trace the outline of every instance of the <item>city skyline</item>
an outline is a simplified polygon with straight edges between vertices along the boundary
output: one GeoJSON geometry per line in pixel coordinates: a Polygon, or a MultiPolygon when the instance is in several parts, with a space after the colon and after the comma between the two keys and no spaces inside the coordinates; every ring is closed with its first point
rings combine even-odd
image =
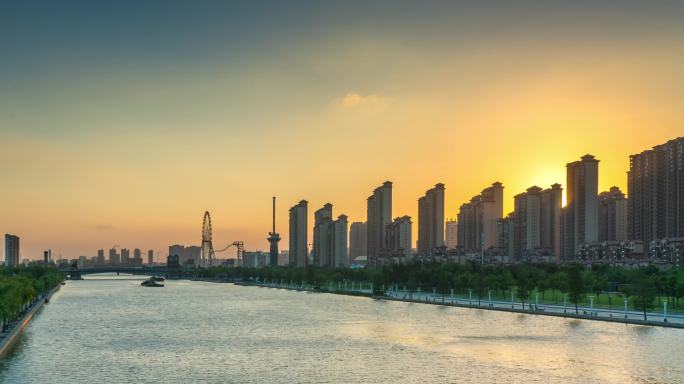
{"type": "Polygon", "coordinates": [[[272,14],[255,5],[207,4],[206,9],[170,2],[163,14],[122,1],[118,13],[94,3],[57,5],[3,4],[0,40],[9,59],[0,62],[0,131],[1,145],[0,232],[20,236],[22,257],[41,258],[45,249],[73,258],[113,244],[138,244],[146,249],[165,250],[169,244],[198,244],[201,213],[211,210],[217,247],[243,240],[248,250],[268,250],[267,235],[272,214],[269,199],[275,194],[281,203],[276,224],[286,248],[288,216],[283,208],[305,199],[315,208],[330,201],[353,222],[365,221],[367,193],[386,179],[394,182],[393,217],[408,215],[418,224],[417,198],[436,183],[445,183],[445,217],[455,217],[459,206],[495,180],[505,184],[504,215],[513,210],[513,195],[533,186],[565,185],[565,164],[589,153],[600,159],[599,192],[615,186],[626,192],[629,157],[681,135],[684,123],[682,90],[684,57],[675,47],[683,46],[682,4],[664,2],[644,5],[629,1],[618,4],[568,4],[542,8],[531,2],[489,4],[439,3],[428,9],[412,3],[397,7],[357,3],[277,6],[272,14]],[[332,15],[355,15],[347,23],[332,15]],[[247,16],[258,28],[239,22],[247,16]]]}
{"type": "MultiPolygon", "coordinates": [[[[495,220],[506,218],[506,215],[514,214],[516,211],[516,199],[518,198],[518,194],[513,194],[512,196],[508,196],[504,191],[503,193],[503,200],[502,204],[503,208],[503,212],[499,218],[496,214],[495,216],[495,220]],[[507,200],[511,200],[513,206],[508,211],[508,204],[507,200]]],[[[389,185],[390,191],[390,222],[386,223],[385,225],[391,223],[391,215],[397,216],[398,215],[408,218],[409,221],[413,216],[400,213],[391,213],[394,200],[392,196],[395,190],[392,188],[393,182],[387,181],[385,183],[376,189],[376,191],[381,190],[383,186],[389,185]]],[[[194,242],[201,243],[201,239],[199,240],[190,240],[186,242],[172,240],[158,249],[160,250],[155,251],[161,255],[165,254],[161,251],[170,247],[169,244],[187,244],[192,247],[198,247],[191,244],[194,244],[194,242]]],[[[411,229],[411,238],[416,239],[416,240],[409,241],[412,245],[412,250],[420,252],[419,245],[417,241],[418,236],[419,238],[420,230],[417,225],[411,229]]],[[[45,245],[40,253],[33,257],[25,255],[23,250],[25,246],[22,246],[22,250],[20,254],[20,260],[28,259],[31,260],[40,260],[42,256],[42,252],[46,249],[53,249],[49,245],[45,245]]],[[[601,189],[604,187],[599,187],[596,196],[598,202],[600,197],[604,196],[603,194],[609,191],[620,190],[620,188],[616,185],[614,185],[604,189],[601,189]]],[[[563,183],[554,183],[553,186],[558,186],[562,191],[562,203],[561,207],[566,209],[566,191],[563,183]]],[[[78,255],[74,254],[65,255],[65,259],[71,259],[85,256],[89,258],[94,257],[89,252],[92,250],[88,250],[80,253],[78,255]]],[[[444,214],[443,212],[442,217],[444,224],[442,232],[441,230],[442,235],[446,240],[446,225],[450,219],[444,218],[450,216],[452,212],[447,212],[445,208],[444,214]]],[[[314,234],[315,230],[315,226],[310,226],[305,223],[304,228],[306,228],[306,237],[311,239],[314,234]]],[[[473,203],[472,202],[475,197],[470,199],[470,204],[468,200],[462,202],[459,208],[455,212],[454,217],[458,216],[458,214],[463,207],[473,203]]],[[[310,214],[307,210],[303,210],[306,217],[307,222],[313,223],[313,219],[315,218],[316,212],[310,214]]],[[[497,244],[496,235],[491,233],[489,236],[490,240],[488,242],[490,246],[494,246],[497,244]]],[[[268,249],[270,247],[267,246],[263,247],[256,247],[248,249],[248,251],[255,252],[260,252],[268,249]]],[[[652,150],[646,147],[635,154],[628,155],[629,159],[642,153],[650,152],[652,150]]],[[[306,240],[306,246],[308,250],[307,252],[313,251],[313,244],[306,240]]],[[[435,190],[435,188],[432,188],[425,194],[418,199],[419,203],[424,199],[426,195],[435,190]]],[[[453,204],[447,204],[448,200],[448,192],[443,196],[445,196],[443,206],[445,207],[453,204]]],[[[363,223],[365,224],[367,217],[357,217],[358,223],[363,223]]],[[[497,181],[491,185],[496,186],[500,184],[503,185],[502,190],[506,189],[505,188],[505,184],[497,181]]],[[[417,209],[414,217],[417,224],[419,221],[417,216],[421,213],[417,209]]],[[[598,176],[598,186],[602,185],[600,178],[601,172],[597,170],[598,176]]],[[[356,222],[349,220],[347,226],[347,231],[352,229],[348,226],[356,222]]],[[[295,207],[299,206],[303,203],[309,203],[305,200],[301,200],[298,204],[295,204],[295,207]]],[[[594,156],[588,154],[581,157],[585,158],[589,158],[594,159],[594,156]]],[[[440,183],[436,183],[437,187],[444,188],[444,184],[440,183]]],[[[573,163],[568,163],[567,166],[569,166],[581,163],[576,161],[573,163]]],[[[598,215],[599,209],[598,205],[593,211],[598,215]]],[[[348,250],[352,247],[348,238],[347,243],[348,250]]],[[[536,184],[532,187],[525,189],[529,192],[530,188],[539,188],[536,184]]],[[[229,254],[225,254],[224,256],[229,258],[236,257],[229,254]]],[[[662,142],[661,144],[655,145],[652,147],[663,147],[662,142]]],[[[473,240],[473,244],[479,244],[479,240],[473,240]]],[[[596,232],[597,237],[599,233],[598,226],[594,232],[596,232]]],[[[57,252],[60,258],[62,257],[62,252],[57,252]]],[[[481,191],[483,192],[488,191],[491,187],[481,191]]],[[[385,239],[380,239],[380,242],[384,243],[385,239]]],[[[341,215],[345,217],[345,222],[347,219],[347,215],[341,215]]],[[[479,239],[479,235],[473,235],[478,239],[479,239]]],[[[670,141],[674,141],[675,138],[667,140],[670,141]]],[[[329,203],[325,203],[324,206],[330,205],[329,203]]],[[[289,242],[289,236],[285,237],[289,242]]],[[[629,169],[624,173],[628,174],[629,169]]],[[[266,239],[266,244],[268,244],[268,239],[266,239]]],[[[285,223],[286,227],[290,224],[285,223]]],[[[675,139],[681,140],[681,138],[677,138],[675,139]]],[[[271,215],[275,212],[271,211],[271,215]]],[[[272,216],[268,218],[272,220],[272,216]]],[[[622,229],[626,232],[626,228],[622,229]]],[[[118,245],[113,246],[118,248],[118,245]]],[[[366,215],[369,214],[367,210],[366,215]]],[[[626,210],[626,206],[623,208],[626,210]]],[[[273,223],[271,220],[271,226],[273,223]]],[[[459,221],[453,221],[457,223],[459,221]]],[[[468,240],[465,240],[466,244],[468,240]]],[[[286,248],[285,251],[289,251],[286,248]]],[[[4,256],[2,260],[5,260],[4,256]]],[[[383,237],[384,235],[384,230],[383,231],[383,237]]],[[[170,254],[172,253],[168,253],[167,256],[170,254]]],[[[626,216],[626,211],[624,214],[626,216]]],[[[475,196],[479,197],[480,195],[475,196]]],[[[625,225],[627,224],[625,221],[625,225]]],[[[492,229],[490,232],[494,230],[492,229]]],[[[624,219],[626,220],[625,216],[624,219]]]]}

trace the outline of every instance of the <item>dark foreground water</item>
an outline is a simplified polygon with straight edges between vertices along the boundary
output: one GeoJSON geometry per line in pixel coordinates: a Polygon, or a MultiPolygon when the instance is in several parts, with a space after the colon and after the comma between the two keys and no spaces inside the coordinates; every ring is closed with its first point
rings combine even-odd
{"type": "Polygon", "coordinates": [[[684,330],[647,327],[402,303],[332,295],[186,281],[167,281],[165,288],[143,288],[134,280],[90,280],[68,282],[28,327],[12,354],[0,362],[0,383],[406,383],[492,383],[496,382],[543,383],[671,383],[684,382],[684,330]]]}

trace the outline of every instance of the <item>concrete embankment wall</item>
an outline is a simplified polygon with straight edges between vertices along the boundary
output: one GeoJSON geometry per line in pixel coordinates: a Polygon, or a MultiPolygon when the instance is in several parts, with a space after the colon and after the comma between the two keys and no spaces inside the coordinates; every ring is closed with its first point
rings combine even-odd
{"type": "Polygon", "coordinates": [[[29,323],[33,317],[42,307],[45,303],[45,298],[49,299],[56,291],[60,289],[61,285],[58,285],[51,290],[48,294],[31,308],[19,321],[0,342],[0,358],[4,357],[10,350],[23,330],[29,323]]]}

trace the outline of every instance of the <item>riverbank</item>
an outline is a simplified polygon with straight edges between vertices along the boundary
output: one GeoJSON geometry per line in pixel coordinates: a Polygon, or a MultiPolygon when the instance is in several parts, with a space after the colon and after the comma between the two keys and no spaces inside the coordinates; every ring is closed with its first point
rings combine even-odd
{"type": "MultiPolygon", "coordinates": [[[[361,296],[373,299],[421,304],[436,305],[463,308],[478,309],[521,314],[545,316],[558,317],[583,320],[588,320],[637,325],[654,326],[670,328],[684,329],[684,323],[644,320],[632,318],[616,317],[596,316],[566,312],[539,311],[490,305],[487,301],[481,300],[482,305],[472,304],[465,304],[452,301],[446,301],[443,297],[441,301],[434,298],[431,301],[426,295],[425,299],[412,299],[382,295],[374,295],[370,293],[355,291],[333,291],[325,289],[314,289],[303,287],[275,286],[275,285],[250,282],[235,282],[234,285],[251,286],[312,292],[317,293],[325,293],[352,296],[361,296]]],[[[590,309],[581,307],[580,311],[585,312],[590,309]]]]}
{"type": "Polygon", "coordinates": [[[7,332],[3,334],[3,338],[0,341],[0,358],[3,358],[11,349],[23,330],[30,322],[33,317],[42,307],[45,303],[45,301],[50,299],[54,293],[56,293],[60,288],[62,284],[59,284],[51,290],[35,303],[23,316],[15,322],[7,332]]]}

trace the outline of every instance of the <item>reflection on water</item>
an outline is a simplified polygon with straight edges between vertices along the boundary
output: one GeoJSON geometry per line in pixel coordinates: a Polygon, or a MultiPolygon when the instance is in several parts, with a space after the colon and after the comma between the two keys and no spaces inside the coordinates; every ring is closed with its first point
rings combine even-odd
{"type": "Polygon", "coordinates": [[[373,300],[363,298],[186,281],[166,281],[166,288],[152,289],[140,287],[138,279],[108,277],[69,282],[33,321],[13,354],[0,363],[0,383],[191,383],[348,383],[541,382],[545,383],[632,382],[684,382],[684,331],[478,310],[373,300]]]}

